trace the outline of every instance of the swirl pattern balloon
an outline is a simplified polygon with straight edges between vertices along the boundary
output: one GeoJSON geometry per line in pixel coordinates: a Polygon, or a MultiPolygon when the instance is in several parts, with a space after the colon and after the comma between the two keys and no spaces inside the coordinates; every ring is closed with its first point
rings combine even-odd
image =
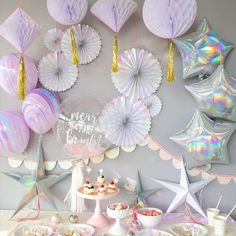
{"type": "Polygon", "coordinates": [[[18,154],[23,153],[28,145],[30,137],[30,131],[26,123],[25,124],[24,118],[22,114],[18,112],[12,112],[8,111],[10,112],[0,112],[0,154],[3,155],[7,155],[18,154]]]}
{"type": "MultiPolygon", "coordinates": [[[[0,59],[0,85],[9,95],[17,97],[18,87],[18,79],[19,63],[21,55],[20,53],[10,53],[0,59]]],[[[34,62],[30,57],[24,56],[25,67],[26,73],[26,94],[27,94],[33,89],[36,87],[38,79],[38,73],[37,68],[34,62]]]]}
{"type": "Polygon", "coordinates": [[[25,120],[28,125],[34,132],[39,134],[43,134],[47,132],[52,128],[56,121],[58,117],[59,111],[59,100],[55,94],[45,89],[35,89],[26,97],[23,103],[22,110],[25,120]]]}

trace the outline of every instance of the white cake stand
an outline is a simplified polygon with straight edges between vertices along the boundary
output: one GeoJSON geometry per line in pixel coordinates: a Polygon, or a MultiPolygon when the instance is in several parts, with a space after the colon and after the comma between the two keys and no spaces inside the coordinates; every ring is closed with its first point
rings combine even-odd
{"type": "Polygon", "coordinates": [[[78,191],[78,195],[82,198],[90,200],[94,200],[96,201],[96,205],[93,216],[87,221],[88,224],[93,226],[97,228],[101,228],[106,227],[110,224],[108,220],[101,210],[101,201],[111,199],[115,197],[119,194],[120,190],[120,189],[117,188],[116,192],[112,193],[106,193],[102,195],[96,194],[98,193],[92,194],[87,194],[83,193],[83,188],[80,188],[78,191]]]}

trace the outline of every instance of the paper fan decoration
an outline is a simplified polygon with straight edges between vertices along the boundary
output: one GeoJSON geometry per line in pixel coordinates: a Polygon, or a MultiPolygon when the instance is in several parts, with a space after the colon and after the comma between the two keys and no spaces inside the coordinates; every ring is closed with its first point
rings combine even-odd
{"type": "Polygon", "coordinates": [[[126,51],[119,56],[119,71],[115,73],[112,71],[112,79],[116,87],[120,93],[131,99],[137,100],[138,99],[148,97],[154,93],[160,85],[162,78],[162,72],[160,64],[156,58],[149,52],[143,49],[136,49],[135,48],[126,51]]]}
{"type": "MultiPolygon", "coordinates": [[[[29,16],[20,8],[17,8],[5,21],[0,27],[0,35],[13,45],[19,52],[23,53],[32,42],[39,34],[41,30],[41,27],[29,16]]],[[[18,83],[18,97],[20,100],[24,100],[26,93],[26,82],[27,84],[26,77],[26,71],[24,59],[24,56],[22,55],[19,60],[18,83]]]]}
{"type": "Polygon", "coordinates": [[[99,19],[109,27],[114,33],[113,52],[112,71],[117,73],[118,69],[118,47],[117,34],[120,30],[124,24],[129,18],[136,10],[137,9],[137,5],[134,1],[130,0],[97,0],[97,1],[91,8],[91,12],[99,19]]]}
{"type": "MultiPolygon", "coordinates": [[[[80,58],[80,64],[87,64],[91,62],[96,59],[96,58],[99,54],[101,50],[101,39],[99,35],[95,30],[95,29],[87,25],[81,24],[83,25],[78,24],[80,25],[74,27],[75,39],[77,50],[80,58]]],[[[64,34],[62,38],[61,47],[63,52],[69,60],[73,57],[73,53],[71,45],[71,41],[70,30],[69,28],[64,34]]]]}
{"type": "Polygon", "coordinates": [[[159,114],[161,111],[162,107],[162,103],[160,99],[157,95],[153,95],[147,98],[143,101],[144,103],[147,107],[149,109],[150,115],[152,118],[159,114]]]}
{"type": "Polygon", "coordinates": [[[39,66],[39,79],[43,86],[48,89],[55,92],[62,92],[71,88],[75,83],[78,78],[78,69],[76,65],[75,65],[66,58],[64,54],[55,52],[56,53],[51,53],[46,56],[40,61],[39,66]]]}
{"type": "Polygon", "coordinates": [[[151,125],[151,120],[149,112],[147,108],[140,100],[134,103],[123,96],[121,97],[117,97],[107,104],[104,108],[99,119],[101,127],[104,133],[106,138],[112,143],[118,146],[131,146],[135,145],[143,140],[148,133],[150,129],[151,125]]]}
{"type": "Polygon", "coordinates": [[[173,61],[174,45],[172,40],[177,37],[181,36],[186,33],[193,23],[196,17],[197,13],[197,4],[196,0],[145,0],[143,7],[143,19],[145,24],[150,31],[154,34],[159,37],[164,38],[171,40],[169,46],[169,58],[167,68],[167,81],[171,83],[174,79],[174,70],[173,61]]]}
{"type": "Polygon", "coordinates": [[[61,39],[63,35],[63,32],[59,29],[54,28],[49,30],[48,30],[45,35],[44,40],[45,46],[46,46],[48,50],[53,52],[58,51],[58,52],[61,51],[61,39]]]}

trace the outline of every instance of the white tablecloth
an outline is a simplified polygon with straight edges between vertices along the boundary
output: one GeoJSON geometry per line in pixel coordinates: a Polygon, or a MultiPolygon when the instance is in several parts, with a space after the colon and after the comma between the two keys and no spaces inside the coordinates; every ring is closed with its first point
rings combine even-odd
{"type": "MultiPolygon", "coordinates": [[[[19,225],[20,224],[14,221],[9,221],[9,219],[13,212],[11,211],[6,211],[0,210],[0,236],[6,236],[9,231],[14,227],[19,225]]],[[[158,227],[158,229],[167,230],[168,232],[170,225],[171,225],[175,223],[180,223],[180,222],[184,223],[189,222],[191,221],[186,217],[181,214],[172,214],[167,216],[166,216],[163,221],[158,227]]],[[[231,220],[230,219],[227,228],[227,232],[226,236],[236,236],[236,223],[235,223],[231,220]]],[[[52,215],[56,213],[54,212],[50,212],[43,211],[40,215],[40,220],[45,222],[49,220],[52,215]]],[[[79,222],[81,223],[85,223],[87,219],[91,216],[91,213],[84,213],[79,215],[79,222]]],[[[71,214],[67,212],[58,212],[63,218],[63,223],[68,223],[68,216],[71,214]]],[[[104,235],[105,232],[106,234],[107,229],[99,229],[101,230],[97,230],[95,235],[98,236],[104,235]]],[[[17,216],[19,217],[23,217],[27,215],[29,211],[23,211],[17,216]]],[[[212,229],[208,227],[209,231],[209,232],[208,236],[215,236],[212,229]]]]}

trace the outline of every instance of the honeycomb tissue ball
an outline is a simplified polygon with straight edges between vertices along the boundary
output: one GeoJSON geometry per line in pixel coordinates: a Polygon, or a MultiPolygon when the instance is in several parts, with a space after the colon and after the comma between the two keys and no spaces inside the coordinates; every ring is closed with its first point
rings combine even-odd
{"type": "Polygon", "coordinates": [[[43,134],[49,131],[54,125],[58,117],[60,111],[59,106],[59,100],[55,94],[45,89],[36,89],[30,92],[30,93],[25,99],[23,103],[22,110],[25,120],[28,125],[34,132],[39,134],[43,134]]]}
{"type": "Polygon", "coordinates": [[[25,122],[23,115],[19,112],[16,112],[9,111],[5,112],[0,112],[0,153],[1,155],[5,155],[18,154],[23,153],[28,145],[30,137],[30,130],[25,122]]]}
{"type": "MultiPolygon", "coordinates": [[[[9,95],[17,97],[18,87],[18,81],[19,67],[19,63],[21,55],[20,53],[11,53],[4,56],[0,59],[0,84],[4,91],[5,90],[9,95]]],[[[25,68],[26,72],[26,94],[27,94],[36,87],[38,79],[38,73],[37,68],[33,60],[30,58],[24,55],[25,68]]]]}
{"type": "Polygon", "coordinates": [[[52,18],[57,22],[63,25],[74,25],[79,23],[82,21],[86,14],[88,9],[88,4],[87,0],[47,0],[47,5],[48,11],[52,18]]]}

